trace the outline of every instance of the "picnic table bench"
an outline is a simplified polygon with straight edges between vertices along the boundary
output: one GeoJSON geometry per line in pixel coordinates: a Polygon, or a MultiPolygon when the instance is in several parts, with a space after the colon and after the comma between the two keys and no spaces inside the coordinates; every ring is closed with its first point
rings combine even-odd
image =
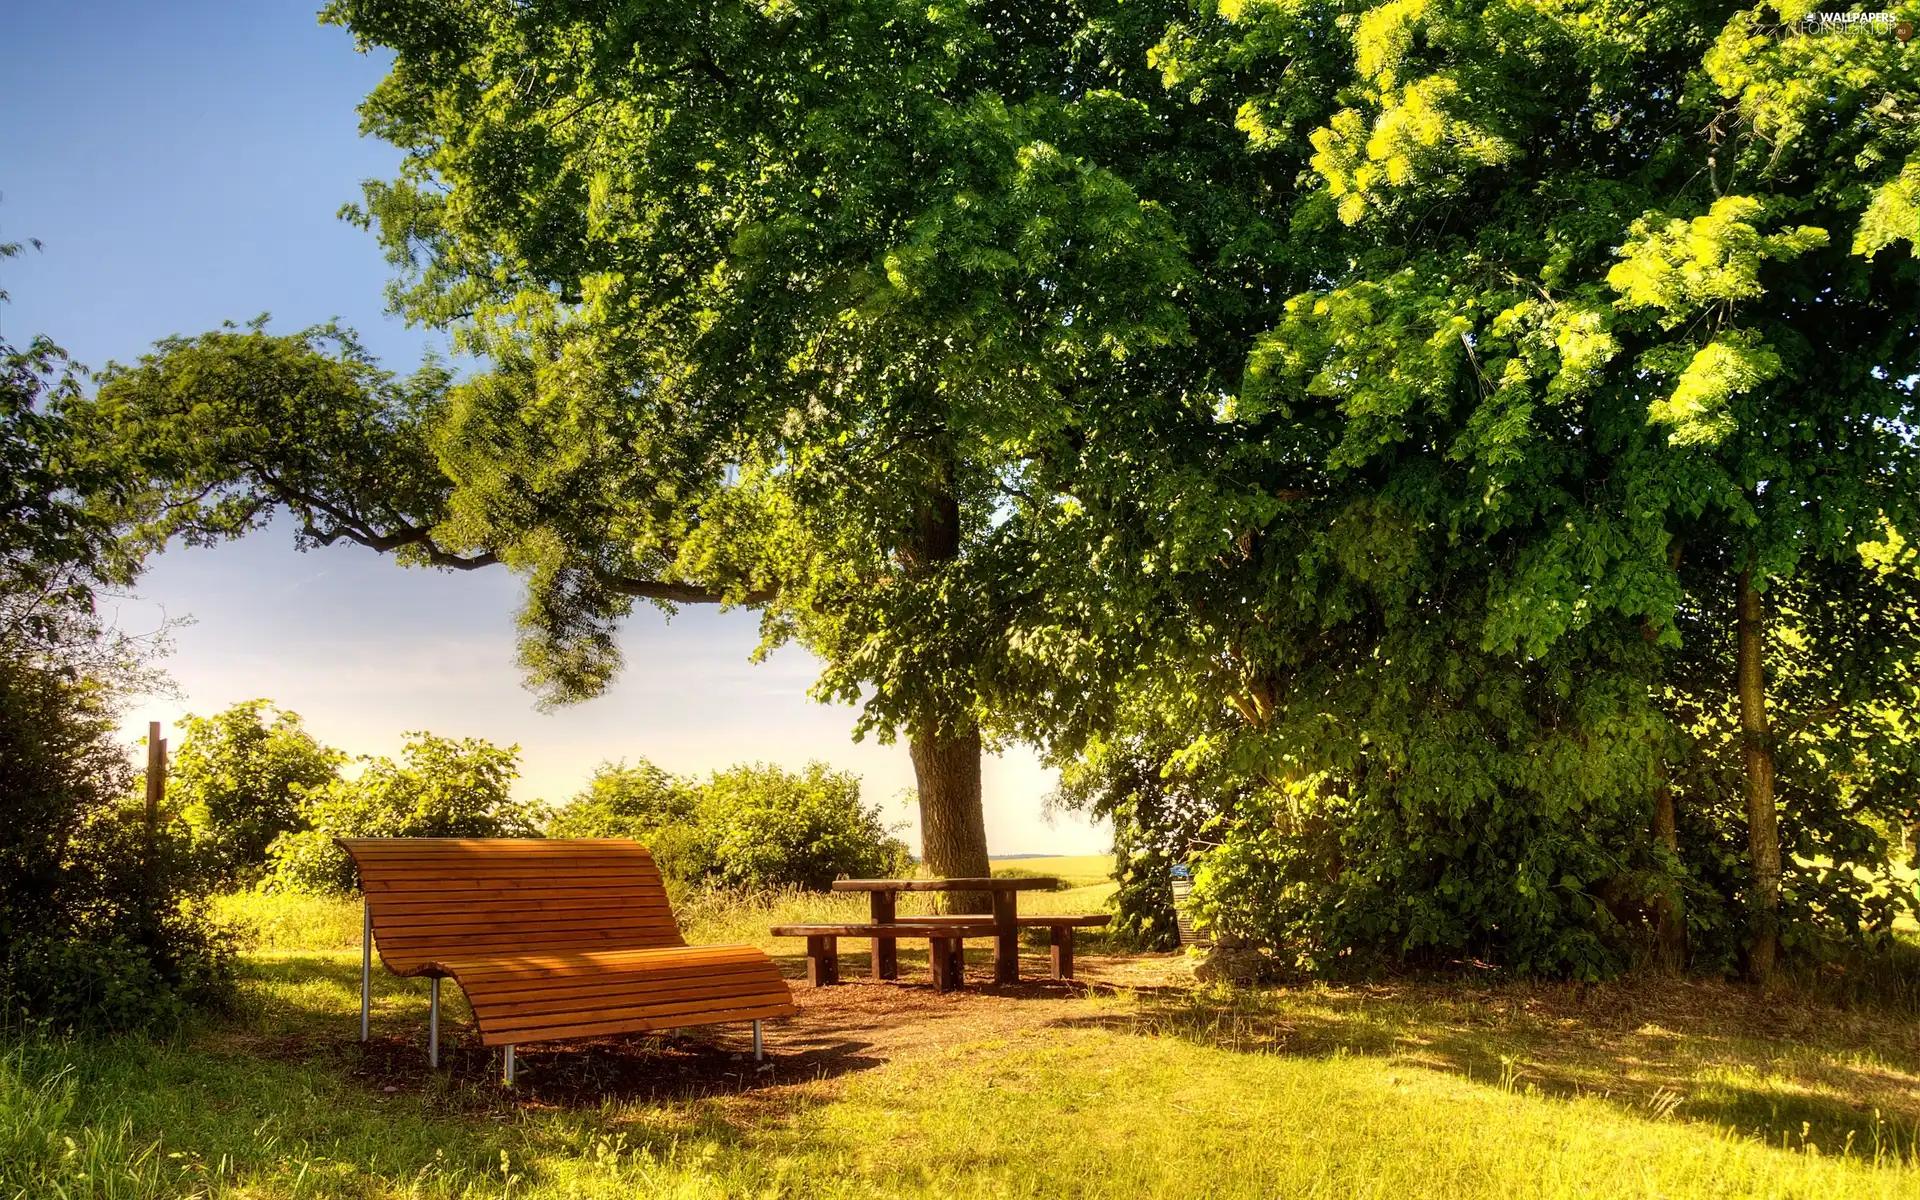
{"type": "Polygon", "coordinates": [[[688,946],[681,936],[656,865],[644,845],[624,839],[376,839],[336,838],[358,866],[364,896],[361,1040],[368,1040],[372,954],[376,945],[383,964],[399,976],[427,976],[430,983],[429,1060],[437,1068],[440,980],[452,977],[467,995],[483,1045],[503,1045],[505,1081],[513,1082],[516,1044],[735,1021],[752,1021],[755,1057],[762,1057],[761,1021],[796,1013],[790,989],[767,953],[750,945],[688,946]]]}
{"type": "Polygon", "coordinates": [[[935,990],[950,991],[963,985],[962,949],[965,938],[992,936],[995,940],[995,983],[1018,982],[1018,929],[1048,927],[1052,973],[1055,979],[1072,979],[1074,929],[1106,924],[1111,918],[1103,914],[1018,915],[1017,894],[1021,890],[1052,889],[1058,882],[1049,878],[973,878],[898,880],[841,880],[831,884],[834,891],[866,891],[871,901],[869,922],[801,923],[773,926],[773,935],[807,938],[808,979],[816,987],[839,983],[838,938],[855,937],[872,939],[872,977],[878,981],[898,978],[897,939],[928,938],[935,990]],[[986,892],[992,896],[992,914],[896,917],[899,893],[926,891],[986,892]]]}

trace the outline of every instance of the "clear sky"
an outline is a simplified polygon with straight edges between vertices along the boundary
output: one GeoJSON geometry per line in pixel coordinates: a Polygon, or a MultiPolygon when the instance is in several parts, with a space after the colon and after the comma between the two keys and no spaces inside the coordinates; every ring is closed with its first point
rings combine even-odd
{"type": "MultiPolygon", "coordinates": [[[[42,239],[46,248],[0,265],[0,284],[14,300],[0,311],[0,330],[13,342],[44,332],[90,366],[134,358],[158,338],[270,312],[281,330],[339,317],[391,366],[405,368],[445,340],[385,316],[382,289],[389,272],[370,236],[335,219],[364,178],[391,174],[395,152],[358,136],[355,105],[383,74],[384,61],[355,53],[346,33],[316,24],[313,1],[11,0],[0,12],[0,240],[42,239]]],[[[669,770],[698,773],[746,759],[800,766],[813,757],[862,774],[865,794],[894,820],[911,821],[912,774],[905,747],[852,742],[853,711],[807,700],[816,663],[795,647],[753,666],[754,615],[688,608],[669,624],[650,610],[636,615],[623,635],[629,669],[604,698],[552,714],[536,712],[512,662],[517,581],[507,574],[405,571],[357,547],[297,554],[285,526],[216,550],[173,550],[159,559],[121,615],[126,628],[152,628],[161,613],[190,619],[166,664],[182,695],[137,704],[127,729],[264,695],[303,715],[317,737],[354,753],[393,753],[408,729],[521,745],[523,797],[570,796],[602,760],[646,756],[669,770]]],[[[1040,807],[1053,779],[1023,747],[986,764],[988,841],[994,853],[1086,853],[1107,849],[1107,833],[1067,815],[1049,824],[1040,807]]]]}

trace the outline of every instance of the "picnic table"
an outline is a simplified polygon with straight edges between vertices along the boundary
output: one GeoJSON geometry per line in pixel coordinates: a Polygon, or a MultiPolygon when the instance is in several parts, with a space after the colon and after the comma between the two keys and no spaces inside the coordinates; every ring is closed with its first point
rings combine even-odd
{"type": "MultiPolygon", "coordinates": [[[[841,880],[832,883],[833,891],[869,893],[872,925],[896,923],[897,896],[904,892],[983,892],[991,895],[991,917],[995,935],[994,976],[996,984],[1018,983],[1018,892],[1025,890],[1055,890],[1059,881],[1049,877],[964,877],[960,878],[916,879],[841,880]]],[[[873,969],[876,978],[897,979],[897,948],[893,937],[877,936],[873,940],[873,969]]],[[[934,924],[948,919],[936,918],[934,924]]]]}
{"type": "Polygon", "coordinates": [[[1111,920],[1107,914],[1052,914],[1022,917],[1016,910],[1019,891],[1055,888],[1058,882],[1050,878],[959,878],[935,879],[841,880],[830,885],[835,891],[869,893],[871,918],[865,922],[822,922],[776,925],[770,931],[776,936],[804,937],[807,941],[807,971],[810,984],[827,987],[839,982],[837,943],[840,937],[869,938],[872,943],[872,977],[877,980],[898,979],[897,941],[901,938],[929,938],[934,989],[945,993],[964,985],[963,944],[969,937],[994,937],[994,982],[1004,984],[1018,983],[1018,930],[1024,927],[1048,928],[1053,978],[1069,981],[1073,976],[1073,944],[1075,928],[1105,925],[1111,920]],[[991,897],[991,913],[897,917],[897,900],[899,893],[934,891],[985,893],[991,897]]]}

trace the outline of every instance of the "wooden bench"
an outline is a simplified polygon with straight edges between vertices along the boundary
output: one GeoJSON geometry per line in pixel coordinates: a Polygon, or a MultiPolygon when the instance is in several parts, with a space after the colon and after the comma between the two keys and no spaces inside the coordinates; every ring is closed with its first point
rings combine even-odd
{"type": "MultiPolygon", "coordinates": [[[[999,924],[990,916],[944,915],[906,918],[882,922],[814,923],[779,925],[770,930],[774,936],[807,938],[808,982],[814,986],[829,986],[839,983],[838,940],[841,936],[873,939],[873,979],[895,978],[897,966],[891,950],[894,941],[901,938],[928,938],[934,990],[944,992],[961,988],[964,980],[962,953],[964,938],[999,937],[999,924]]],[[[1016,926],[1026,928],[1048,927],[1053,979],[1073,979],[1074,929],[1107,925],[1112,918],[1103,914],[1033,915],[1015,917],[1016,926]]]]}
{"type": "Polygon", "coordinates": [[[619,839],[361,839],[336,839],[356,863],[365,897],[361,1037],[368,1039],[372,952],[395,974],[430,978],[429,1056],[438,1065],[439,982],[450,976],[466,992],[483,1045],[502,1045],[506,1082],[513,1081],[516,1044],[737,1021],[752,1021],[756,1059],[763,1055],[761,1020],[796,1013],[790,989],[770,957],[749,945],[688,946],[679,932],[658,870],[644,845],[619,839]]]}

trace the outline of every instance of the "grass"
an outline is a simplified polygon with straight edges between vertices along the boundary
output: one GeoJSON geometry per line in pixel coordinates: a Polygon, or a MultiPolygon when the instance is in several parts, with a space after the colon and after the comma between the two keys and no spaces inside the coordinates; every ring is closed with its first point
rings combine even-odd
{"type": "MultiPolygon", "coordinates": [[[[1063,997],[962,995],[941,1013],[1000,1013],[915,1053],[869,1050],[859,1070],[650,1096],[622,1086],[568,1095],[498,1089],[478,1066],[431,1075],[415,1062],[425,1014],[425,982],[376,976],[373,1049],[356,1042],[358,907],[251,898],[226,902],[261,931],[247,959],[241,1008],[163,1041],[14,1039],[0,1048],[0,1199],[400,1197],[1189,1197],[1888,1197],[1920,1195],[1920,1023],[1788,998],[1765,1002],[1732,985],[1646,981],[1595,988],[1460,982],[1215,992],[1170,985],[1063,997]]],[[[830,912],[863,899],[789,896],[691,909],[690,936],[830,912]]],[[[845,988],[833,999],[851,1012],[892,993],[845,988]]],[[[446,1023],[457,1030],[466,1010],[450,989],[446,1023]]],[[[844,1034],[879,1046],[882,1032],[844,1034]]]]}

